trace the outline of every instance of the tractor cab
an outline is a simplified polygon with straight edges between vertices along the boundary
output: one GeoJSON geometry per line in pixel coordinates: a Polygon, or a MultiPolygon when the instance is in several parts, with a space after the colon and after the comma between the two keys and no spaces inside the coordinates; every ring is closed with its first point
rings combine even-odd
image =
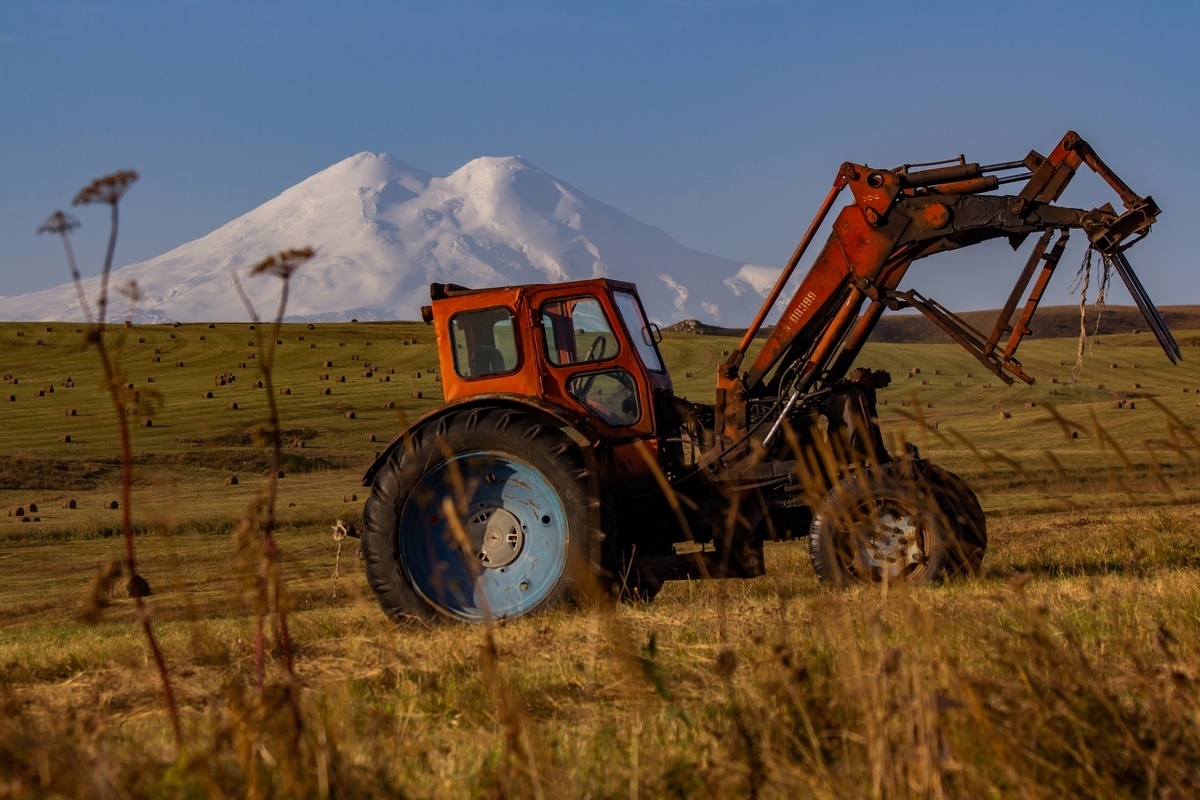
{"type": "Polygon", "coordinates": [[[573,417],[582,417],[608,439],[646,438],[655,432],[654,393],[672,393],[672,384],[656,344],[661,339],[657,327],[648,322],[633,284],[604,278],[566,283],[473,290],[450,284],[431,284],[432,304],[422,309],[423,318],[435,328],[444,393],[448,402],[483,395],[517,395],[560,408],[573,417]]]}

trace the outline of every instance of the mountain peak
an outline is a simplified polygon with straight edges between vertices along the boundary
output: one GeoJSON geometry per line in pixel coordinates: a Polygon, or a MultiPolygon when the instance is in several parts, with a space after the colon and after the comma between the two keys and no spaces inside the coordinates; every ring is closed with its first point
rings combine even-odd
{"type": "MultiPolygon", "coordinates": [[[[665,323],[687,318],[728,325],[751,316],[759,301],[741,263],[687,249],[660,231],[578,191],[519,156],[490,156],[474,159],[445,177],[435,177],[387,154],[363,151],[337,162],[209,234],[148,261],[127,266],[113,273],[113,286],[136,280],[142,297],[136,320],[238,321],[247,316],[231,277],[279,250],[311,244],[318,252],[291,280],[288,313],[292,319],[417,319],[430,282],[455,283],[478,287],[553,282],[603,276],[638,281],[643,303],[653,320],[665,323]]],[[[0,300],[0,320],[79,320],[80,310],[72,284],[0,300]]],[[[278,281],[243,280],[247,292],[257,308],[272,308],[278,297],[278,281]]],[[[95,296],[99,279],[84,281],[89,295],[95,296]]]]}

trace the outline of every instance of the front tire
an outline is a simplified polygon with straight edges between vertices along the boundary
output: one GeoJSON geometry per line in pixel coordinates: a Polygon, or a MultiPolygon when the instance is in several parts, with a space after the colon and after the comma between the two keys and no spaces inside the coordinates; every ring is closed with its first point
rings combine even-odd
{"type": "Polygon", "coordinates": [[[847,476],[829,492],[818,507],[810,528],[809,551],[815,572],[822,581],[840,587],[862,584],[899,581],[914,585],[928,583],[939,578],[949,563],[952,537],[948,520],[935,495],[920,477],[904,470],[898,461],[877,468],[863,470],[847,476]]]}
{"type": "Polygon", "coordinates": [[[595,482],[579,446],[559,428],[530,414],[514,410],[487,408],[453,412],[415,431],[405,445],[399,446],[376,476],[364,510],[363,553],[368,580],[384,612],[397,619],[446,617],[472,622],[522,616],[583,595],[595,582],[596,504],[589,486],[595,482]]]}

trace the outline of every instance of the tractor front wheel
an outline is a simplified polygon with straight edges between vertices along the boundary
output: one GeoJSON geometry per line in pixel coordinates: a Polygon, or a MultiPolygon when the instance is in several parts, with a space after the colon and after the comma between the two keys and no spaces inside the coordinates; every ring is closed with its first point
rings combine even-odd
{"type": "Polygon", "coordinates": [[[952,536],[949,521],[935,493],[918,475],[907,474],[898,462],[893,462],[881,467],[851,474],[832,489],[819,505],[811,523],[809,546],[812,565],[820,580],[841,587],[862,583],[901,581],[911,584],[926,583],[938,579],[949,564],[952,536]]]}
{"type": "Polygon", "coordinates": [[[471,622],[522,616],[579,595],[594,584],[596,509],[589,486],[590,473],[580,447],[559,428],[525,412],[491,408],[454,412],[414,432],[377,474],[364,513],[362,544],[367,577],[384,612],[398,619],[447,617],[471,622]]]}

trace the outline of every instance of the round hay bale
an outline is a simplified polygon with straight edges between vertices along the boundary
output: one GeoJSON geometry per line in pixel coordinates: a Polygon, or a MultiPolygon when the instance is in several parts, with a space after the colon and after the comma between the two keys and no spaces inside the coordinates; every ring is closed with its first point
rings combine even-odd
{"type": "Polygon", "coordinates": [[[206,336],[202,334],[198,337],[199,339],[199,341],[206,341],[206,336]]]}
{"type": "Polygon", "coordinates": [[[148,383],[152,383],[156,380],[154,376],[148,376],[147,379],[146,379],[148,383]]]}
{"type": "Polygon", "coordinates": [[[410,373],[410,377],[418,379],[422,377],[422,373],[419,371],[414,371],[410,373]]]}
{"type": "Polygon", "coordinates": [[[177,321],[175,322],[174,322],[172,327],[174,328],[178,328],[182,326],[182,323],[181,323],[177,321]]]}
{"type": "Polygon", "coordinates": [[[393,409],[396,407],[396,403],[393,401],[387,401],[383,404],[385,409],[393,409]]]}
{"type": "Polygon", "coordinates": [[[369,340],[368,340],[364,342],[365,347],[366,346],[371,346],[372,344],[373,343],[369,340]]]}
{"type": "Polygon", "coordinates": [[[211,399],[214,397],[214,393],[211,391],[202,392],[202,399],[211,399]]]}
{"type": "Polygon", "coordinates": [[[247,342],[247,346],[253,347],[256,343],[252,340],[250,340],[247,342]]]}
{"type": "Polygon", "coordinates": [[[16,517],[24,516],[25,510],[23,506],[13,506],[8,509],[8,515],[11,516],[18,516],[16,517]]]}
{"type": "Polygon", "coordinates": [[[409,340],[407,339],[403,339],[402,342],[402,346],[408,346],[409,344],[409,340]]]}
{"type": "Polygon", "coordinates": [[[417,391],[412,393],[412,397],[415,399],[421,399],[423,398],[423,394],[421,391],[417,391]]]}
{"type": "Polygon", "coordinates": [[[77,416],[77,411],[73,408],[66,408],[65,415],[69,417],[73,417],[77,416]]]}
{"type": "Polygon", "coordinates": [[[343,413],[343,417],[346,419],[356,419],[356,414],[353,410],[348,410],[343,413]]]}
{"type": "Polygon", "coordinates": [[[390,375],[395,374],[395,368],[389,368],[385,371],[390,375]]]}
{"type": "Polygon", "coordinates": [[[358,498],[356,494],[352,493],[344,494],[343,502],[346,503],[356,502],[358,498]]]}
{"type": "Polygon", "coordinates": [[[227,410],[238,410],[239,406],[236,402],[231,402],[226,405],[227,410]]]}
{"type": "Polygon", "coordinates": [[[63,434],[58,437],[58,441],[61,443],[72,443],[72,438],[70,434],[63,434]]]}
{"type": "Polygon", "coordinates": [[[185,363],[182,361],[178,361],[176,362],[175,363],[175,367],[180,368],[184,367],[185,363]]]}
{"type": "Polygon", "coordinates": [[[215,323],[211,323],[207,326],[208,328],[209,329],[215,329],[216,326],[215,323]]]}
{"type": "Polygon", "coordinates": [[[143,418],[140,423],[141,427],[149,428],[153,426],[153,422],[151,418],[143,418]]]}
{"type": "Polygon", "coordinates": [[[1011,412],[1005,410],[1001,411],[999,415],[1001,419],[1010,419],[1012,415],[1011,416],[1011,412]]]}
{"type": "Polygon", "coordinates": [[[331,389],[328,387],[323,387],[318,390],[319,395],[326,396],[331,395],[331,389]]]}
{"type": "Polygon", "coordinates": [[[254,388],[264,388],[264,382],[261,380],[257,380],[254,385],[254,388]]]}
{"type": "Polygon", "coordinates": [[[322,367],[328,368],[332,368],[334,365],[333,361],[327,360],[322,363],[322,367]]]}
{"type": "Polygon", "coordinates": [[[440,383],[442,382],[442,377],[440,374],[435,376],[435,382],[440,383]]]}
{"type": "Polygon", "coordinates": [[[116,510],[119,508],[119,504],[117,500],[113,499],[104,500],[103,507],[106,510],[116,510]]]}
{"type": "Polygon", "coordinates": [[[311,323],[309,323],[306,329],[309,330],[315,330],[315,325],[311,323]]]}
{"type": "Polygon", "coordinates": [[[336,380],[336,382],[342,383],[346,383],[346,379],[345,375],[340,375],[336,380]]]}
{"type": "Polygon", "coordinates": [[[161,357],[159,356],[153,356],[151,360],[152,363],[160,363],[161,361],[161,357]]]}
{"type": "Polygon", "coordinates": [[[327,373],[319,373],[318,375],[318,379],[323,381],[328,380],[329,380],[329,373],[325,372],[327,373]]]}
{"type": "Polygon", "coordinates": [[[255,330],[256,328],[257,327],[253,324],[248,325],[248,327],[249,330],[255,330]]]}
{"type": "Polygon", "coordinates": [[[1029,408],[1033,408],[1037,407],[1037,405],[1036,401],[1031,401],[1024,404],[1024,407],[1029,408]]]}
{"type": "Polygon", "coordinates": [[[277,339],[276,342],[276,346],[283,345],[283,343],[284,343],[282,339],[277,339]]]}
{"type": "Polygon", "coordinates": [[[281,387],[278,394],[285,395],[291,395],[291,390],[287,387],[281,387]]]}
{"type": "Polygon", "coordinates": [[[145,344],[147,340],[146,339],[145,337],[139,337],[138,342],[140,344],[145,344]]]}
{"type": "Polygon", "coordinates": [[[383,375],[379,377],[380,382],[390,382],[390,376],[388,375],[383,375]]]}
{"type": "Polygon", "coordinates": [[[230,486],[235,485],[239,483],[237,476],[231,475],[224,478],[224,485],[230,486]]]}
{"type": "Polygon", "coordinates": [[[45,391],[40,389],[35,391],[35,397],[41,397],[45,396],[45,391]]]}
{"type": "Polygon", "coordinates": [[[285,473],[283,470],[279,470],[277,473],[273,473],[270,469],[264,471],[263,476],[269,478],[274,474],[276,478],[281,479],[285,478],[285,473]]]}
{"type": "Polygon", "coordinates": [[[26,507],[28,513],[35,513],[39,510],[37,505],[35,502],[31,502],[26,507]]]}
{"type": "Polygon", "coordinates": [[[372,433],[366,436],[366,442],[376,442],[377,438],[376,434],[372,433]]]}
{"type": "Polygon", "coordinates": [[[357,354],[352,354],[351,356],[351,360],[354,361],[359,361],[361,357],[357,354]]]}
{"type": "Polygon", "coordinates": [[[306,442],[302,439],[298,439],[293,440],[293,447],[297,448],[302,449],[306,447],[306,442]]]}
{"type": "Polygon", "coordinates": [[[297,336],[297,338],[298,341],[303,341],[305,340],[305,336],[301,335],[297,336]]]}
{"type": "Polygon", "coordinates": [[[345,346],[345,342],[343,341],[341,342],[339,342],[338,345],[339,347],[343,347],[345,346]]]}
{"type": "Polygon", "coordinates": [[[61,507],[64,509],[77,509],[77,501],[73,498],[66,498],[61,501],[61,507]]]}
{"type": "Polygon", "coordinates": [[[169,336],[169,338],[174,339],[176,338],[176,334],[172,333],[169,336]]]}
{"type": "Polygon", "coordinates": [[[242,361],[243,362],[238,362],[237,367],[240,368],[246,368],[246,362],[242,361]]]}
{"type": "Polygon", "coordinates": [[[360,378],[369,378],[373,377],[373,372],[370,370],[365,370],[360,373],[360,378]]]}

